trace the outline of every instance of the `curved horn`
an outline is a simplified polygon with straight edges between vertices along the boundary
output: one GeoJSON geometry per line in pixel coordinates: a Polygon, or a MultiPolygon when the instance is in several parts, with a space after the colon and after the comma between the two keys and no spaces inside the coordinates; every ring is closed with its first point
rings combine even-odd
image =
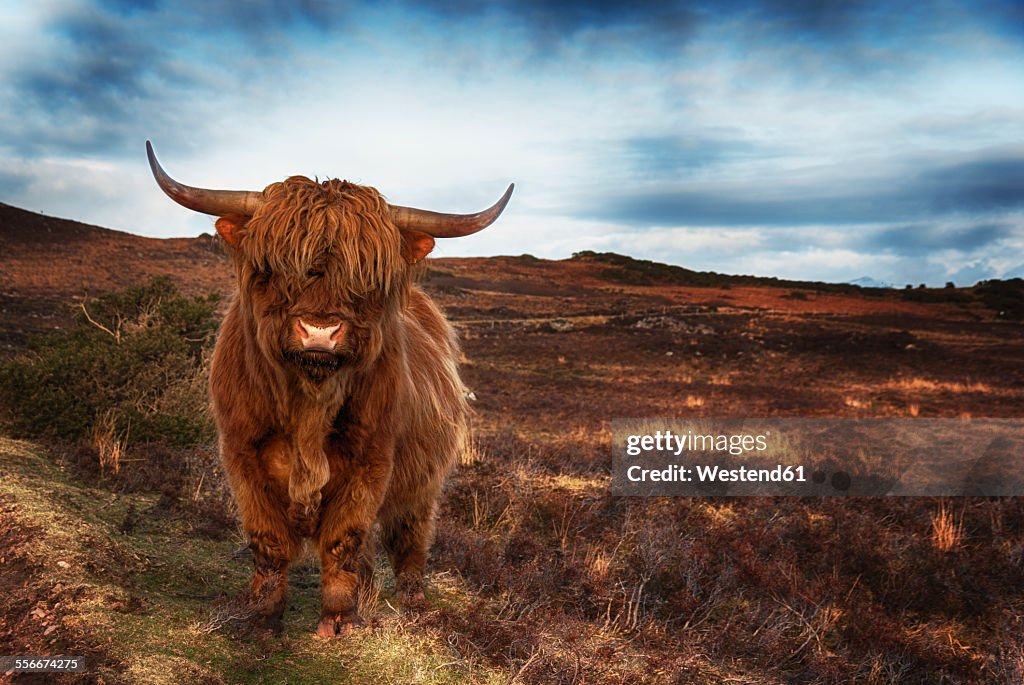
{"type": "Polygon", "coordinates": [[[160,187],[171,199],[187,208],[210,215],[221,217],[229,215],[239,215],[252,216],[262,203],[262,195],[258,192],[248,191],[212,190],[188,186],[175,181],[166,173],[157,160],[151,143],[147,139],[146,146],[148,159],[153,175],[160,187]]]}
{"type": "Polygon", "coordinates": [[[460,237],[475,233],[487,227],[498,218],[509,201],[515,185],[511,183],[501,199],[490,208],[474,214],[448,214],[394,205],[390,205],[391,217],[396,226],[401,229],[419,231],[438,238],[460,237]]]}

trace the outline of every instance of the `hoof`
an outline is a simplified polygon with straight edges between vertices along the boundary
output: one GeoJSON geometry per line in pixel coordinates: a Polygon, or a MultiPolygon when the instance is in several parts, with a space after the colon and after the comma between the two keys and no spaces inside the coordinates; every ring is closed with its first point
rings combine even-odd
{"type": "Polygon", "coordinates": [[[286,588],[284,576],[280,574],[272,574],[268,576],[257,574],[253,582],[253,587],[248,596],[247,605],[249,612],[249,622],[252,630],[268,630],[276,635],[280,635],[283,630],[282,618],[285,610],[286,601],[285,596],[286,588]]]}
{"type": "Polygon", "coordinates": [[[282,613],[278,613],[273,615],[263,616],[258,615],[253,618],[252,623],[252,628],[256,631],[268,631],[275,636],[281,635],[283,631],[282,613]]]}
{"type": "Polygon", "coordinates": [[[355,611],[337,614],[326,614],[322,616],[316,631],[317,637],[327,639],[337,637],[343,637],[348,635],[356,629],[365,625],[355,611]]]}
{"type": "Polygon", "coordinates": [[[400,583],[396,592],[396,596],[400,604],[405,608],[414,611],[420,611],[426,608],[426,599],[422,581],[410,582],[400,583]]]}
{"type": "Polygon", "coordinates": [[[420,590],[409,593],[402,593],[398,595],[398,599],[401,605],[405,608],[414,611],[421,611],[427,607],[424,591],[420,590]]]}

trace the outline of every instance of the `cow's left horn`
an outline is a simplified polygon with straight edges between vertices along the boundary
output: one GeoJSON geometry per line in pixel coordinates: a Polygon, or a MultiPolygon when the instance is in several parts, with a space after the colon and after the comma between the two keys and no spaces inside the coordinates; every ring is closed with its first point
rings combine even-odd
{"type": "Polygon", "coordinates": [[[166,173],[157,160],[151,143],[147,139],[146,146],[148,159],[153,174],[161,189],[174,201],[192,210],[220,217],[231,215],[252,216],[263,202],[262,194],[253,191],[213,190],[188,186],[174,180],[166,173]]]}
{"type": "Polygon", "coordinates": [[[515,185],[511,183],[501,199],[490,208],[474,214],[448,214],[394,205],[390,206],[392,220],[399,229],[419,231],[438,238],[446,238],[466,236],[484,229],[498,218],[509,201],[515,185]]]}

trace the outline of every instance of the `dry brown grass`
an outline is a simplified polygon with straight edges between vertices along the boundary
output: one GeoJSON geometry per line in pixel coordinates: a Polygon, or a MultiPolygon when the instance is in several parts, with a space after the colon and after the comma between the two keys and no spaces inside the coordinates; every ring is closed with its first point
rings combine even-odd
{"type": "Polygon", "coordinates": [[[94,426],[91,441],[93,447],[98,455],[100,470],[102,474],[118,475],[120,471],[121,465],[125,458],[127,446],[127,433],[118,432],[116,414],[112,411],[107,411],[94,426]]]}
{"type": "Polygon", "coordinates": [[[951,506],[946,500],[941,500],[937,509],[931,513],[932,541],[934,546],[939,552],[947,553],[955,550],[961,545],[963,538],[963,513],[956,517],[951,506]]]}
{"type": "Polygon", "coordinates": [[[255,616],[255,611],[242,595],[236,597],[221,599],[213,604],[204,620],[193,624],[192,629],[198,633],[209,634],[224,630],[241,630],[249,624],[255,616]]]}
{"type": "Polygon", "coordinates": [[[987,383],[981,382],[949,381],[941,381],[918,377],[904,377],[887,382],[881,387],[887,389],[894,389],[907,392],[936,392],[961,393],[993,393],[993,387],[987,383]]]}
{"type": "MultiPolygon", "coordinates": [[[[456,322],[465,348],[464,379],[476,394],[473,440],[448,486],[429,571],[428,611],[401,616],[379,605],[373,631],[433,644],[466,682],[683,684],[1014,683],[1024,678],[1024,498],[966,498],[954,504],[926,498],[777,498],[723,499],[613,498],[609,493],[608,422],[614,418],[675,417],[714,412],[716,416],[958,416],[1019,417],[1024,403],[1024,327],[949,305],[815,293],[805,301],[784,298],[791,289],[760,287],[706,288],[618,285],[602,279],[594,264],[501,258],[440,260],[430,267],[445,271],[443,288],[426,284],[456,322]],[[658,324],[637,328],[643,318],[658,324]]],[[[106,487],[156,491],[165,506],[140,511],[146,526],[176,525],[162,540],[195,537],[224,480],[217,470],[154,451],[145,462],[126,463],[106,487]],[[161,464],[190,463],[186,478],[161,464]],[[180,484],[161,494],[159,483],[176,478],[180,484]]],[[[397,648],[374,663],[378,680],[410,656],[397,648]]],[[[307,643],[292,635],[280,649],[303,655],[307,643]]],[[[258,651],[263,647],[232,643],[231,649],[258,651]]]]}
{"type": "Polygon", "coordinates": [[[465,448],[459,455],[459,462],[461,466],[472,466],[486,459],[486,454],[483,450],[472,432],[471,432],[467,441],[465,448]]]}
{"type": "Polygon", "coordinates": [[[700,396],[688,395],[683,403],[686,408],[692,409],[701,407],[705,405],[705,398],[700,396]]]}

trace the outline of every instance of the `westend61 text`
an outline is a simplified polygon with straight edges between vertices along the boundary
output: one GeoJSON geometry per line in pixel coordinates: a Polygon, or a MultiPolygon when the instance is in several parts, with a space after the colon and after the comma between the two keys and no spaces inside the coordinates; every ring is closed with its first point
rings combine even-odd
{"type": "Polygon", "coordinates": [[[739,455],[749,451],[763,451],[767,449],[767,438],[770,433],[756,435],[744,434],[698,434],[691,431],[684,433],[674,433],[669,430],[659,431],[653,434],[637,435],[628,435],[626,442],[626,453],[631,456],[637,456],[644,451],[673,452],[677,457],[684,451],[710,451],[727,452],[733,455],[739,455]]]}
{"type": "Polygon", "coordinates": [[[806,482],[803,466],[778,466],[767,469],[757,469],[744,466],[728,469],[717,466],[697,465],[690,467],[671,465],[663,469],[645,469],[634,464],[627,469],[627,478],[633,482],[700,482],[704,483],[747,482],[806,482]]]}

